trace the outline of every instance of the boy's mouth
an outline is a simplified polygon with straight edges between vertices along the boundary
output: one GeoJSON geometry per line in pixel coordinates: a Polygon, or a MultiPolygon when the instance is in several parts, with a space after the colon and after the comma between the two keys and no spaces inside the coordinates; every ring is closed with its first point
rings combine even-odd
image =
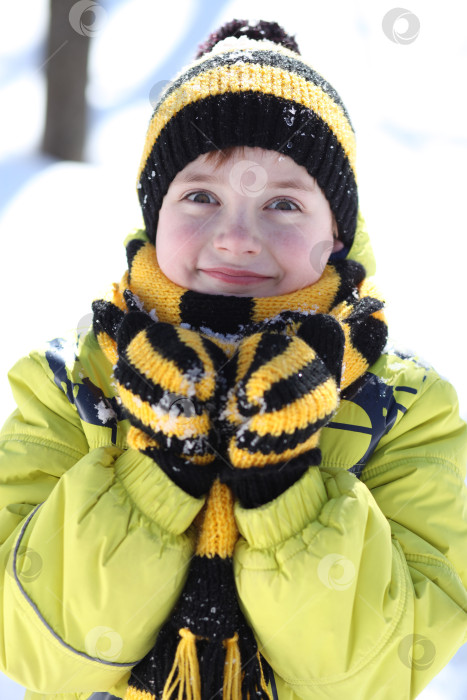
{"type": "Polygon", "coordinates": [[[232,284],[240,284],[257,283],[261,280],[271,279],[269,278],[271,277],[247,270],[220,267],[216,268],[201,269],[202,272],[212,277],[232,284]]]}

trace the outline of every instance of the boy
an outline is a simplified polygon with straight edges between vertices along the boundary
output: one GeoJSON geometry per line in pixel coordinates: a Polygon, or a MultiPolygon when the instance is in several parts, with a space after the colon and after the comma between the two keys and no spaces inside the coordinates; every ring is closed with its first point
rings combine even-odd
{"type": "Polygon", "coordinates": [[[102,691],[126,699],[233,697],[326,698],[414,698],[466,640],[467,606],[465,461],[467,442],[453,387],[415,360],[385,349],[386,327],[380,296],[369,279],[374,265],[357,199],[354,134],[345,108],[334,89],[301,60],[295,41],[275,24],[233,21],[209,38],[193,65],[184,70],[161,96],[148,130],[138,184],[145,226],[127,241],[128,270],[106,299],[94,302],[94,329],[73,346],[61,339],[18,363],[10,375],[19,408],[3,428],[1,455],[3,623],[0,647],[1,669],[29,688],[26,699],[84,700],[102,691]]]}

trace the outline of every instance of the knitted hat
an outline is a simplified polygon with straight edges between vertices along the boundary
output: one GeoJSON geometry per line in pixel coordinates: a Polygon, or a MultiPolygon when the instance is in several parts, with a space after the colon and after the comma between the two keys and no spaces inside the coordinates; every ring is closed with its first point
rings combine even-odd
{"type": "Polygon", "coordinates": [[[355,168],[355,135],[347,112],[338,94],[329,83],[301,58],[297,43],[276,23],[261,21],[254,26],[243,20],[233,20],[214,32],[200,48],[196,60],[182,71],[164,91],[155,107],[148,129],[138,176],[138,192],[148,236],[154,243],[159,209],[171,182],[178,172],[203,153],[238,146],[259,147],[288,155],[314,178],[325,195],[336,220],[340,240],[349,248],[355,233],[358,207],[358,199],[355,168]]]}

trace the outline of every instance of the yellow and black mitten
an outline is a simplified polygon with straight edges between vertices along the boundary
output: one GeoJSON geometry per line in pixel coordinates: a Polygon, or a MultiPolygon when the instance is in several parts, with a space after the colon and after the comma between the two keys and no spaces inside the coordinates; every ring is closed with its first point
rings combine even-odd
{"type": "Polygon", "coordinates": [[[318,314],[305,317],[294,334],[280,333],[263,330],[244,338],[239,346],[233,362],[222,370],[229,373],[227,380],[231,387],[221,418],[220,431],[223,436],[222,450],[230,464],[222,469],[221,480],[229,486],[244,507],[250,508],[259,506],[275,498],[299,479],[310,466],[321,464],[321,454],[318,446],[321,428],[328,423],[337,408],[345,338],[341,324],[331,315],[318,314]]]}
{"type": "Polygon", "coordinates": [[[120,398],[131,427],[127,437],[128,445],[151,457],[164,472],[181,488],[197,498],[208,492],[218,470],[216,466],[216,450],[217,438],[209,415],[217,401],[217,372],[227,358],[220,348],[197,332],[177,326],[152,320],[149,315],[131,307],[131,296],[127,294],[125,298],[130,309],[126,314],[109,302],[94,302],[94,329],[97,336],[103,332],[116,341],[117,357],[114,373],[120,398]]]}

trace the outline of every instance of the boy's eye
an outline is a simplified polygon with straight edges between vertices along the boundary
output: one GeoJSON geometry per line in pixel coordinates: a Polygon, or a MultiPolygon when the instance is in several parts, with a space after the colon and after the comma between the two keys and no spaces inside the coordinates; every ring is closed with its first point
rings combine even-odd
{"type": "Polygon", "coordinates": [[[186,198],[191,201],[204,204],[216,203],[216,201],[212,195],[206,192],[202,191],[198,191],[189,194],[186,198]]]}
{"type": "Polygon", "coordinates": [[[299,211],[300,209],[297,204],[288,199],[278,199],[271,203],[270,207],[276,210],[285,211],[299,211]]]}

